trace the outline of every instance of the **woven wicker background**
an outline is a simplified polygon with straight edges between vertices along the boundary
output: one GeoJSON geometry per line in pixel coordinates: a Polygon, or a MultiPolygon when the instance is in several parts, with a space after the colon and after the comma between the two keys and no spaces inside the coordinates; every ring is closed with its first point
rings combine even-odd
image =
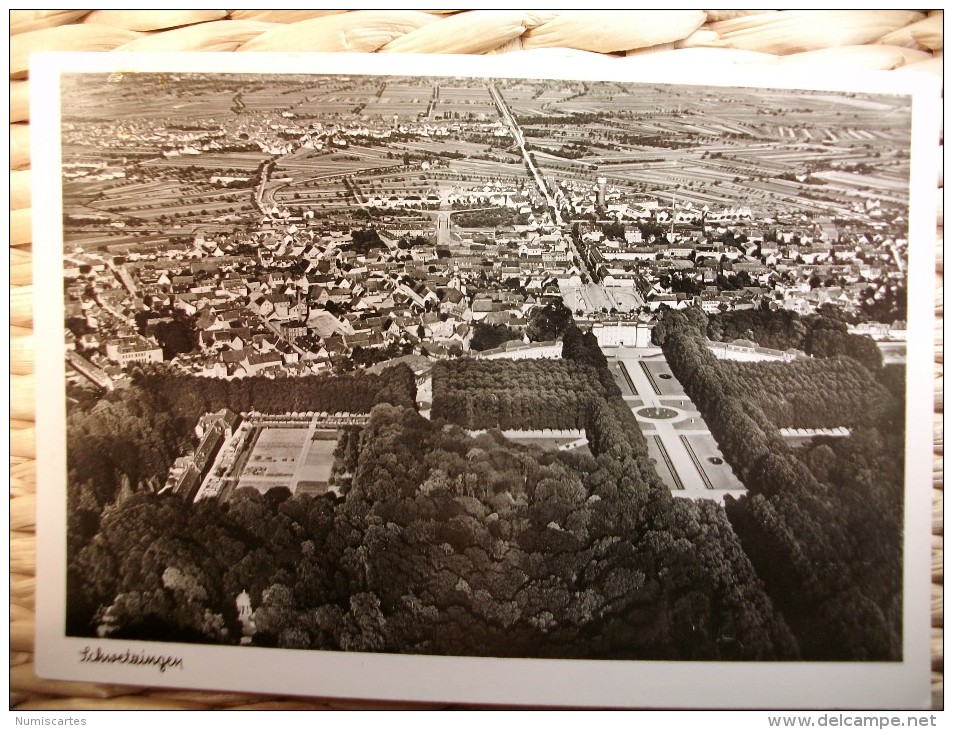
{"type": "MultiPolygon", "coordinates": [[[[856,69],[879,69],[942,75],[942,10],[596,11],[177,10],[15,10],[10,16],[10,168],[11,397],[10,542],[11,618],[10,633],[10,706],[19,709],[164,709],[247,708],[270,709],[425,707],[418,705],[167,690],[43,680],[35,677],[33,661],[35,570],[35,452],[32,306],[31,187],[29,145],[29,56],[36,51],[344,51],[440,53],[500,53],[542,48],[562,49],[567,54],[609,54],[620,63],[666,68],[721,68],[728,79],[735,64],[772,64],[805,68],[805,74],[856,69]]],[[[932,654],[934,708],[942,708],[942,173],[938,181],[936,246],[937,272],[935,371],[932,654]]]]}

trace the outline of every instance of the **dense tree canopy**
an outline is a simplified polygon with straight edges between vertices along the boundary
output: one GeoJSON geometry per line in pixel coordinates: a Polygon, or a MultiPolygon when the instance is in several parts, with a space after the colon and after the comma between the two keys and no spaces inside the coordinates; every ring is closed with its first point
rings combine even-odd
{"type": "Polygon", "coordinates": [[[882,366],[882,356],[875,342],[869,337],[849,333],[845,314],[834,305],[826,304],[820,307],[816,315],[802,316],[787,310],[754,309],[733,311],[707,316],[707,325],[703,331],[711,340],[729,342],[738,339],[750,340],[764,347],[781,350],[796,349],[818,358],[850,356],[874,371],[882,366]]]}
{"type": "Polygon", "coordinates": [[[437,363],[433,369],[433,416],[475,429],[585,428],[591,403],[603,397],[594,369],[564,360],[530,360],[524,361],[462,359],[437,363]]]}
{"type": "Polygon", "coordinates": [[[530,340],[536,342],[552,341],[560,339],[565,331],[573,322],[572,313],[560,299],[535,308],[531,313],[527,326],[526,333],[530,340]]]}
{"type": "Polygon", "coordinates": [[[727,361],[718,363],[740,393],[757,404],[769,419],[780,428],[834,428],[876,424],[892,401],[886,390],[878,384],[871,374],[854,359],[847,356],[821,360],[798,360],[791,362],[751,362],[727,361]]]}
{"type": "Polygon", "coordinates": [[[185,421],[189,430],[201,414],[227,408],[237,413],[253,410],[266,413],[305,412],[312,411],[367,413],[380,399],[395,400],[406,405],[413,405],[416,389],[413,372],[404,365],[387,368],[379,375],[362,372],[339,376],[325,375],[274,378],[259,376],[237,379],[198,378],[164,366],[151,365],[141,367],[133,373],[135,384],[161,401],[169,413],[185,421]]]}
{"type": "Polygon", "coordinates": [[[470,349],[479,352],[498,347],[508,341],[521,341],[522,337],[520,333],[506,325],[498,324],[488,324],[484,322],[476,322],[473,326],[473,336],[470,343],[470,349]]]}
{"type": "Polygon", "coordinates": [[[665,491],[651,492],[616,461],[568,457],[514,445],[491,433],[473,440],[457,428],[427,421],[409,409],[380,404],[363,433],[351,491],[342,502],[302,495],[275,500],[251,491],[226,504],[185,505],[175,498],[139,494],[110,511],[98,536],[72,561],[74,622],[106,636],[236,643],[241,635],[233,599],[244,590],[253,602],[256,644],[282,647],[473,655],[686,659],[757,659],[795,657],[796,645],[772,608],[720,507],[674,500],[665,491]]]}
{"type": "Polygon", "coordinates": [[[889,660],[901,658],[902,595],[903,391],[894,372],[881,377],[882,387],[857,363],[849,358],[783,364],[719,362],[709,349],[700,330],[679,313],[665,314],[663,351],[670,366],[704,416],[721,449],[749,492],[739,499],[726,497],[726,512],[759,576],[797,637],[805,659],[889,660]],[[817,439],[806,450],[794,451],[780,436],[776,423],[791,419],[788,425],[853,425],[854,431],[849,439],[817,439]]]}
{"type": "Polygon", "coordinates": [[[351,231],[351,242],[343,246],[343,247],[366,255],[371,249],[386,247],[377,231],[371,227],[367,229],[356,229],[351,231]]]}
{"type": "Polygon", "coordinates": [[[80,635],[238,643],[243,634],[234,599],[246,592],[253,607],[251,639],[257,646],[492,656],[675,659],[792,659],[800,654],[796,641],[767,597],[724,512],[715,503],[675,500],[659,481],[634,418],[604,370],[591,335],[570,334],[569,359],[552,362],[501,363],[460,360],[439,365],[433,378],[468,399],[506,385],[509,399],[521,404],[524,426],[533,427],[574,405],[590,439],[590,452],[554,452],[510,443],[494,428],[476,439],[437,415],[428,421],[407,405],[401,377],[394,378],[393,399],[380,387],[366,428],[345,430],[335,453],[335,471],[351,476],[345,497],[239,490],[229,501],[186,504],[173,495],[133,494],[106,507],[98,532],[70,556],[70,632],[80,635]]]}

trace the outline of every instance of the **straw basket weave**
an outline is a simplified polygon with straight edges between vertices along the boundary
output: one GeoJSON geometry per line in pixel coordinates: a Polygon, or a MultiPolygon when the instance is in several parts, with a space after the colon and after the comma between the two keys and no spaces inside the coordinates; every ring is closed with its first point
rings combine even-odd
{"type": "MultiPolygon", "coordinates": [[[[33,661],[35,569],[35,455],[32,308],[31,187],[29,145],[29,55],[39,51],[336,51],[442,53],[511,53],[524,49],[557,48],[568,54],[608,54],[628,64],[685,69],[718,67],[727,78],[738,63],[804,68],[805,73],[873,69],[942,75],[942,11],[883,10],[691,11],[591,11],[183,10],[21,10],[10,12],[11,130],[10,369],[11,373],[10,566],[11,592],[11,706],[20,709],[246,708],[289,709],[419,706],[156,689],[42,680],[35,677],[33,661]]],[[[938,181],[936,250],[938,278],[935,378],[932,647],[934,706],[942,707],[942,278],[942,178],[938,181]]]]}

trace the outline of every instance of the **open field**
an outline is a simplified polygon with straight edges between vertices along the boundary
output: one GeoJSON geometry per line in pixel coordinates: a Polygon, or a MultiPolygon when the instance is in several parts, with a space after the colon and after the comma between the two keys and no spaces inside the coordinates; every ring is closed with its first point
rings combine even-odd
{"type": "Polygon", "coordinates": [[[258,151],[250,151],[246,152],[210,152],[198,154],[185,154],[153,159],[143,164],[147,167],[166,168],[183,168],[187,169],[200,168],[207,168],[217,170],[241,170],[247,172],[253,172],[265,160],[269,158],[268,154],[258,151]]]}
{"type": "Polygon", "coordinates": [[[521,122],[545,176],[559,180],[586,180],[595,172],[609,177],[610,184],[627,193],[671,194],[700,205],[723,205],[726,201],[743,200],[754,209],[776,212],[850,212],[851,204],[870,196],[900,207],[908,172],[903,155],[895,155],[896,145],[905,144],[906,114],[883,102],[844,95],[822,96],[808,92],[794,98],[779,95],[777,107],[765,106],[765,93],[735,89],[718,93],[706,88],[675,98],[664,87],[629,87],[619,84],[589,85],[567,84],[565,89],[532,90],[532,82],[519,85],[500,85],[503,96],[521,122]],[[815,175],[809,183],[793,180],[793,176],[815,175]],[[811,125],[798,124],[799,117],[809,114],[811,125]]]}

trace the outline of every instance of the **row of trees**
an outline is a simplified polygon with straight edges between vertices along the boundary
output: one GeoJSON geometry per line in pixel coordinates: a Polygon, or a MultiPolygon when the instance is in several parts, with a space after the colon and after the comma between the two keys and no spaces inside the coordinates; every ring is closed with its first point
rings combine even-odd
{"type": "Polygon", "coordinates": [[[725,361],[718,364],[747,398],[752,399],[778,428],[825,428],[871,426],[879,422],[883,413],[892,404],[890,395],[859,362],[850,357],[837,357],[826,359],[798,360],[791,362],[759,362],[725,361]]]}
{"type": "Polygon", "coordinates": [[[339,376],[325,375],[271,378],[263,376],[235,379],[198,378],[163,365],[142,365],[133,371],[134,382],[142,389],[152,394],[165,404],[168,413],[183,421],[188,430],[202,414],[228,408],[237,413],[253,410],[268,413],[303,412],[313,411],[367,413],[376,403],[387,401],[412,406],[416,395],[416,383],[412,371],[403,365],[385,369],[380,375],[361,372],[339,376]]]}
{"type": "Polygon", "coordinates": [[[798,349],[810,355],[823,358],[842,356],[850,356],[872,370],[882,366],[882,356],[875,342],[869,337],[848,333],[845,314],[833,305],[821,305],[816,315],[803,316],[791,311],[763,309],[739,310],[712,315],[707,318],[706,327],[703,331],[711,340],[729,342],[739,338],[751,340],[762,346],[779,350],[798,349]]]}
{"type": "MultiPolygon", "coordinates": [[[[887,439],[875,429],[862,429],[844,442],[819,443],[804,454],[792,452],[764,411],[727,367],[714,358],[691,316],[673,312],[664,314],[664,352],[671,369],[703,414],[723,452],[750,493],[738,500],[726,496],[726,511],[746,551],[798,640],[805,659],[842,660],[889,660],[901,658],[901,570],[902,476],[895,436],[892,448],[886,449],[887,439]]],[[[883,429],[903,433],[902,400],[895,398],[890,406],[881,410],[883,429]]]]}
{"type": "Polygon", "coordinates": [[[590,410],[594,402],[604,397],[593,369],[563,360],[529,360],[525,361],[459,359],[439,362],[433,367],[433,398],[432,417],[446,420],[473,429],[499,428],[504,429],[585,428],[590,410]]]}

